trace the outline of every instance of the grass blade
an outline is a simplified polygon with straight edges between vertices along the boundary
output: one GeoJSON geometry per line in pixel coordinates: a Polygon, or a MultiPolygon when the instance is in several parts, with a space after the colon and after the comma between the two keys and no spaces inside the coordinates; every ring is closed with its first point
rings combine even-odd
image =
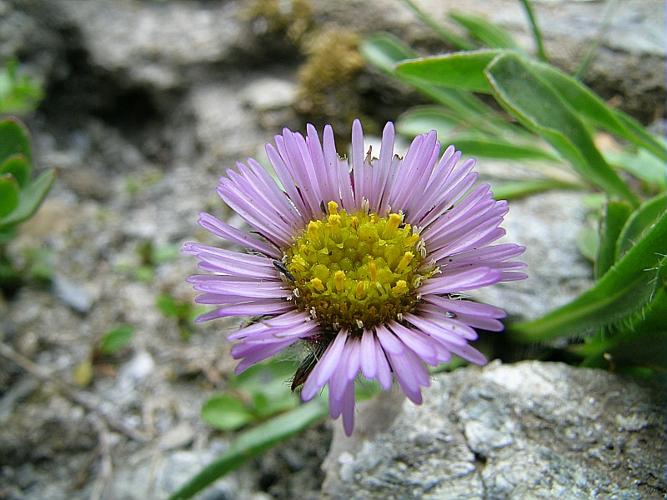
{"type": "Polygon", "coordinates": [[[546,62],[548,58],[546,54],[540,29],[533,11],[532,6],[529,0],[520,0],[529,22],[533,36],[534,42],[535,42],[536,52],[539,59],[546,62]]]}
{"type": "Polygon", "coordinates": [[[276,417],[252,429],[240,434],[237,439],[225,453],[205,468],[170,496],[171,500],[178,500],[190,498],[229,472],[236,469],[245,462],[300,432],[327,415],[327,406],[323,400],[317,399],[293,410],[276,417]]]}

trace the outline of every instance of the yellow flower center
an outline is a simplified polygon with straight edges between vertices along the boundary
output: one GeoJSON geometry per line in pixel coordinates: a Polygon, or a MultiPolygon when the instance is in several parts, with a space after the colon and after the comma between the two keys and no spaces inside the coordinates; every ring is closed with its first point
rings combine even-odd
{"type": "Polygon", "coordinates": [[[391,321],[412,310],[418,299],[416,291],[423,281],[437,272],[435,266],[424,264],[424,243],[409,224],[404,224],[402,214],[392,213],[385,217],[362,211],[351,214],[339,209],[338,204],[332,201],[327,204],[328,214],[323,220],[312,220],[286,251],[284,264],[293,279],[294,299],[298,307],[309,312],[326,329],[337,331],[343,327],[356,335],[364,329],[391,321]]]}

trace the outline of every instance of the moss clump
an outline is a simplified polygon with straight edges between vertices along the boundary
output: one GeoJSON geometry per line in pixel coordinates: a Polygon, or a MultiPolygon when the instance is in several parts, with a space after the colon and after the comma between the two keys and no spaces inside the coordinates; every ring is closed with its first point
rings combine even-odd
{"type": "Polygon", "coordinates": [[[313,19],[312,10],[309,0],[253,0],[244,12],[243,17],[251,22],[260,30],[268,34],[284,36],[291,44],[298,45],[306,34],[311,28],[313,19]]]}
{"type": "Polygon", "coordinates": [[[307,59],[300,69],[298,77],[299,84],[297,106],[297,111],[318,124],[323,122],[332,124],[335,130],[347,129],[354,118],[360,117],[360,98],[357,88],[357,79],[365,64],[364,60],[359,51],[360,36],[348,30],[330,28],[313,35],[304,46],[307,59]]]}

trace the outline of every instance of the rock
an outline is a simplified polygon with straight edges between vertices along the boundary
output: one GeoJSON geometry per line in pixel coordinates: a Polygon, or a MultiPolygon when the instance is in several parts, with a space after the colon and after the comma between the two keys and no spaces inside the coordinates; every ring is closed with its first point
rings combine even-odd
{"type": "Polygon", "coordinates": [[[85,314],[89,312],[93,304],[93,299],[89,293],[82,284],[77,283],[62,275],[56,273],[53,277],[53,291],[58,299],[75,311],[81,314],[85,314]]]}
{"type": "Polygon", "coordinates": [[[136,353],[133,358],[124,365],[120,370],[118,380],[119,386],[131,391],[136,385],[140,383],[150,375],[155,370],[155,362],[150,354],[146,351],[143,350],[136,353]]]}
{"type": "Polygon", "coordinates": [[[124,74],[128,84],[151,87],[161,90],[167,90],[182,86],[190,69],[197,65],[218,63],[235,54],[236,42],[244,35],[237,13],[238,5],[233,2],[218,4],[201,4],[186,2],[141,2],[104,0],[93,3],[82,3],[77,0],[65,0],[58,3],[81,33],[82,44],[88,51],[92,65],[112,73],[124,74]]]}
{"type": "MultiPolygon", "coordinates": [[[[207,465],[216,457],[216,451],[209,451],[175,451],[163,454],[155,454],[144,459],[130,467],[121,465],[115,476],[108,498],[121,498],[127,500],[151,498],[165,498],[207,465]]],[[[216,482],[202,494],[199,498],[211,500],[226,500],[247,498],[248,492],[230,475],[216,482]]]]}
{"type": "Polygon", "coordinates": [[[243,93],[243,99],[251,108],[261,112],[275,110],[291,106],[296,98],[296,87],[294,82],[287,79],[272,77],[262,77],[250,83],[243,93]]]}
{"type": "Polygon", "coordinates": [[[425,390],[423,406],[400,402],[390,393],[361,407],[354,436],[346,439],[341,428],[336,427],[331,451],[323,466],[327,474],[323,489],[324,498],[336,499],[409,498],[571,498],[662,498],[667,492],[663,431],[665,426],[664,393],[614,374],[598,370],[575,368],[559,363],[524,362],[514,365],[492,364],[483,369],[467,368],[434,377],[431,388],[425,390]],[[364,427],[368,421],[374,422],[375,429],[364,427]]]}

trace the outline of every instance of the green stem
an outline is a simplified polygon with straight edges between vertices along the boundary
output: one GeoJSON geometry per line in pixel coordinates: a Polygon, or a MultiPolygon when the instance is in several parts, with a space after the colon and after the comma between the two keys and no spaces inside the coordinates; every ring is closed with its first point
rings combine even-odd
{"type": "Polygon", "coordinates": [[[545,49],[543,43],[542,35],[535,16],[531,5],[529,0],[521,0],[521,2],[529,22],[533,35],[536,47],[537,55],[540,60],[547,62],[548,60],[545,49]]]}
{"type": "Polygon", "coordinates": [[[578,81],[583,79],[594,56],[598,49],[602,39],[610,24],[612,18],[612,14],[616,9],[619,2],[618,0],[609,0],[605,9],[599,31],[593,42],[581,61],[576,71],[574,76],[578,81]]]}
{"type": "Polygon", "coordinates": [[[417,18],[432,29],[446,42],[455,48],[461,50],[471,50],[475,48],[471,43],[460,37],[448,31],[441,26],[428,15],[421,10],[412,0],[402,0],[405,5],[415,14],[417,18]]]}

